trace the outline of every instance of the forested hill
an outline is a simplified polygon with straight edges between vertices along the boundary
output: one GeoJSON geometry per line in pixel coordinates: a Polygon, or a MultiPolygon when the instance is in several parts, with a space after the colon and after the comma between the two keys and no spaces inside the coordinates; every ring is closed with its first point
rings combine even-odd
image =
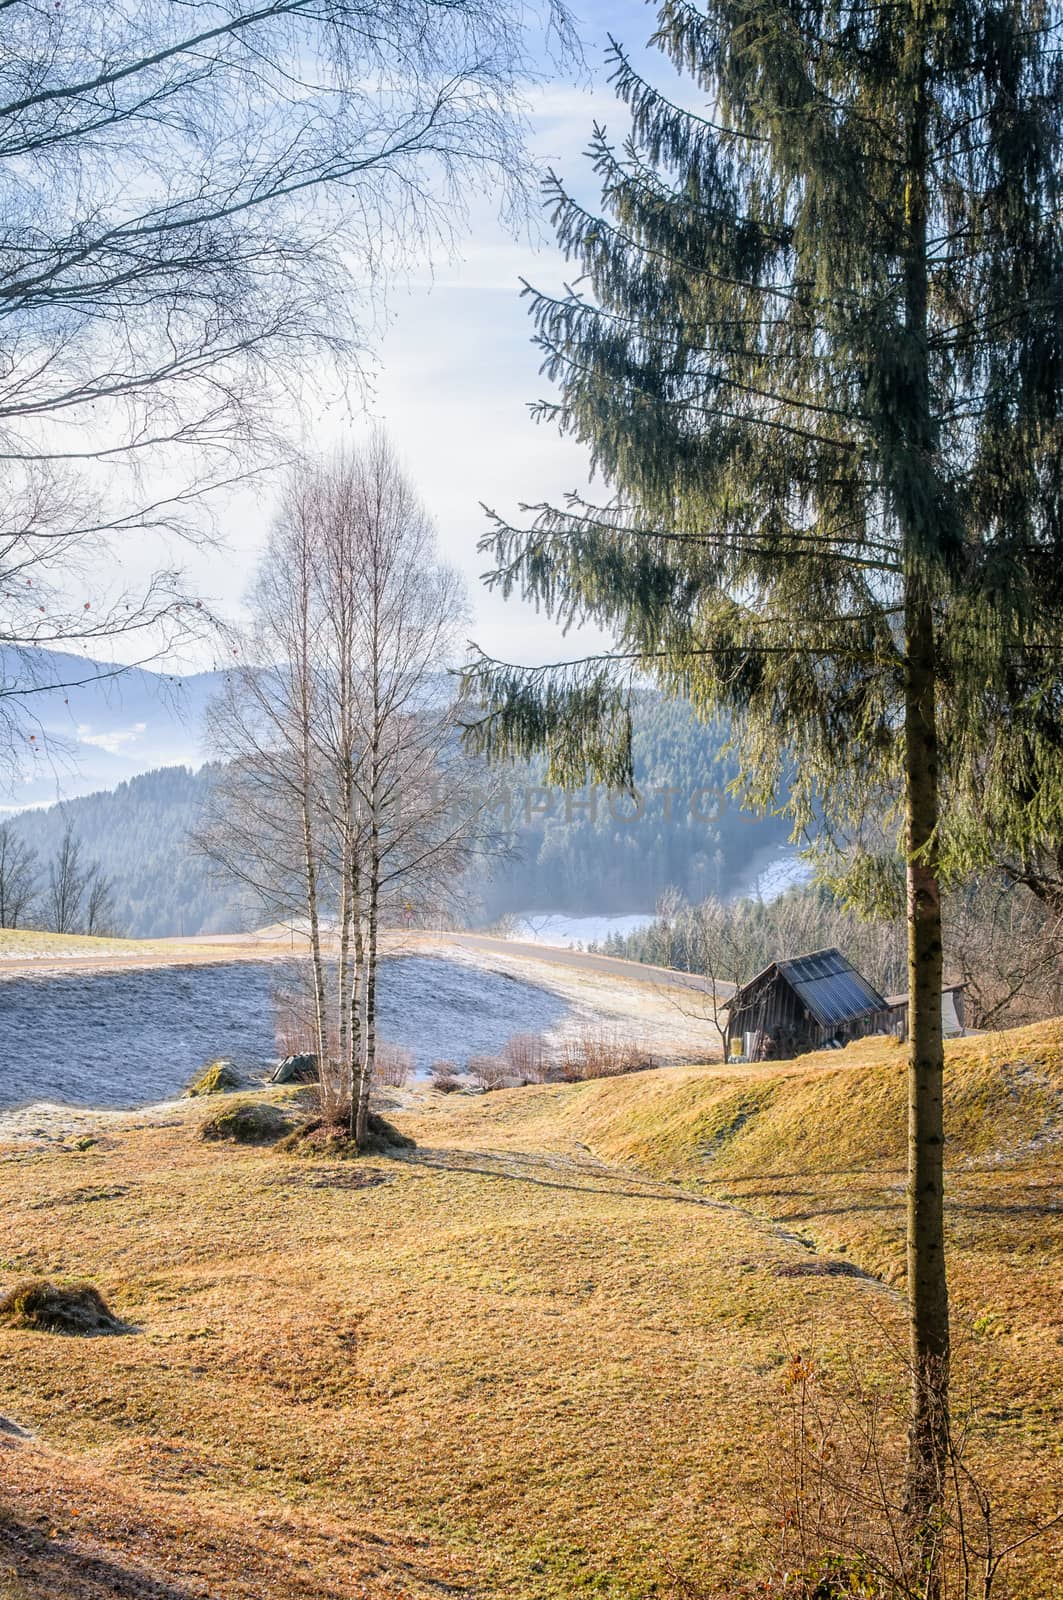
{"type": "Polygon", "coordinates": [[[215,881],[208,863],[191,850],[187,837],[197,822],[217,767],[207,765],[194,772],[182,765],[158,769],[120,783],[117,787],[14,817],[9,824],[37,852],[42,891],[47,878],[48,865],[68,824],[82,842],[85,856],[97,860],[114,885],[115,931],[134,937],[236,930],[248,921],[234,888],[215,881]]]}
{"type": "Polygon", "coordinates": [[[645,694],[635,706],[633,751],[638,803],[598,788],[567,796],[557,790],[540,790],[541,768],[515,770],[510,790],[515,859],[499,865],[484,892],[486,912],[494,917],[513,910],[612,913],[652,911],[665,888],[676,887],[692,902],[745,887],[753,857],[788,839],[788,826],[779,818],[759,818],[742,811],[725,791],[737,770],[733,757],[723,755],[728,737],[727,725],[699,723],[685,704],[645,694]]]}
{"type": "MultiPolygon", "coordinates": [[[[542,787],[540,768],[511,768],[508,784],[509,848],[488,874],[480,870],[469,901],[482,921],[517,912],[606,913],[652,911],[663,890],[674,885],[691,901],[743,887],[753,856],[786,837],[786,826],[777,819],[755,819],[740,811],[723,792],[734,768],[719,757],[726,738],[724,727],[699,724],[686,707],[646,695],[636,708],[635,768],[641,801],[589,789],[569,796],[542,787]]],[[[194,772],[183,766],[164,767],[120,783],[116,788],[17,816],[10,824],[39,855],[37,870],[44,886],[48,862],[68,824],[112,881],[116,930],[138,937],[234,930],[255,924],[256,913],[188,844],[218,768],[209,764],[194,772]]]]}

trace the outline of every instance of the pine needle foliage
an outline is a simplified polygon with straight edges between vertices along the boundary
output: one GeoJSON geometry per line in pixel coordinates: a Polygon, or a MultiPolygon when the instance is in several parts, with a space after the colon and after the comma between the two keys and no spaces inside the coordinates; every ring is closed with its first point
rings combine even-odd
{"type": "Polygon", "coordinates": [[[831,833],[863,845],[849,887],[867,893],[886,880],[880,821],[885,815],[906,862],[911,997],[908,1264],[913,1380],[909,1491],[913,1530],[933,1580],[933,1523],[945,1466],[949,1340],[942,1206],[941,882],[1004,849],[1021,859],[1063,836],[1063,229],[1061,225],[1061,7],[1051,0],[663,0],[653,41],[690,85],[696,108],[666,98],[613,42],[613,82],[631,125],[620,147],[598,126],[589,146],[602,204],[588,210],[553,176],[547,198],[559,242],[579,274],[560,296],[527,288],[544,370],[558,390],[536,413],[588,447],[609,497],[526,509],[520,526],[496,517],[486,541],[502,591],[517,590],[567,623],[590,618],[615,633],[615,656],[531,674],[484,658],[472,672],[485,709],[471,736],[492,754],[546,747],[556,776],[576,776],[584,762],[624,770],[627,727],[617,712],[633,679],[647,673],[706,713],[729,709],[745,746],[747,796],[769,803],[781,785],[798,828],[822,812],[831,833]]]}
{"type": "Polygon", "coordinates": [[[795,822],[809,824],[829,787],[827,819],[858,833],[873,789],[875,815],[900,783],[905,578],[917,579],[934,608],[940,755],[950,823],[936,835],[942,871],[1059,834],[1061,823],[1061,391],[1063,379],[1063,240],[1060,227],[1060,10],[1050,5],[672,4],[660,7],[655,43],[694,83],[711,116],[674,104],[637,73],[619,43],[612,44],[613,83],[632,120],[622,148],[597,126],[589,149],[603,195],[600,212],[587,210],[552,176],[547,197],[560,245],[579,268],[578,287],[556,297],[527,288],[545,372],[561,390],[535,412],[585,444],[613,496],[602,506],[571,496],[561,507],[527,506],[519,526],[493,517],[491,582],[522,593],[567,623],[589,618],[616,632],[616,657],[535,673],[483,659],[475,673],[486,711],[473,736],[488,752],[549,750],[555,775],[624,767],[620,683],[644,672],[710,711],[724,704],[746,719],[749,798],[769,803],[784,772],[795,822]],[[916,190],[922,212],[922,315],[911,325],[912,229],[916,190]],[[913,105],[923,107],[914,151],[913,105]]]}

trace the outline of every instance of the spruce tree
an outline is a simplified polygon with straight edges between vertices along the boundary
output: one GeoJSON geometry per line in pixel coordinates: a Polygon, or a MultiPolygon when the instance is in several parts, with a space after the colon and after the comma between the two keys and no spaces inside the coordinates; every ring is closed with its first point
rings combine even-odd
{"type": "MultiPolygon", "coordinates": [[[[590,618],[615,631],[615,655],[533,672],[484,659],[474,673],[485,709],[472,737],[488,753],[549,751],[555,779],[579,775],[585,762],[612,781],[629,774],[625,702],[632,677],[647,674],[706,713],[729,708],[744,735],[748,792],[766,800],[783,780],[798,826],[820,805],[833,832],[867,844],[867,819],[895,821],[906,881],[910,985],[908,1256],[912,1373],[908,1490],[914,1549],[933,1567],[932,1527],[946,1463],[949,1332],[943,1225],[942,881],[1005,839],[1013,852],[1062,833],[1059,717],[1063,324],[1060,210],[1060,8],[1024,0],[950,5],[941,0],[709,0],[661,5],[654,43],[697,88],[701,111],[671,102],[613,45],[614,84],[631,122],[623,147],[596,127],[590,149],[603,200],[589,211],[554,177],[548,197],[559,242],[580,271],[577,286],[559,297],[528,290],[546,371],[560,392],[537,413],[588,445],[608,495],[527,508],[524,527],[497,520],[487,540],[503,590],[517,588],[563,620],[590,618]]],[[[879,889],[888,876],[867,849],[857,853],[850,888],[879,889]]]]}

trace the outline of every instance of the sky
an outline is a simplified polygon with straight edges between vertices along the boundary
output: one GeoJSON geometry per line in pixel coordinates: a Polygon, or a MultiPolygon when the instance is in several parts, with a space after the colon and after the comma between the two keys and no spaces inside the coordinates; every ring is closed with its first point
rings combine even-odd
{"type": "MultiPolygon", "coordinates": [[[[385,426],[438,525],[441,552],[467,579],[472,615],[470,638],[495,658],[533,663],[579,655],[608,642],[593,628],[563,638],[559,629],[515,596],[505,602],[478,581],[488,560],[475,549],[487,526],[480,502],[516,517],[519,502],[549,500],[588,483],[586,452],[529,417],[528,405],[551,391],[541,374],[520,278],[547,289],[559,290],[571,275],[539,214],[516,236],[499,221],[496,203],[476,197],[468,229],[454,254],[391,286],[383,335],[377,340],[372,393],[361,408],[331,407],[308,417],[307,433],[316,446],[363,436],[374,421],[385,426]]],[[[594,178],[584,154],[596,118],[621,142],[627,130],[627,114],[608,85],[605,53],[610,31],[665,84],[671,76],[661,56],[643,49],[654,23],[654,10],[636,0],[606,6],[597,0],[578,14],[587,65],[582,73],[557,74],[529,92],[532,153],[537,161],[553,167],[587,202],[595,199],[594,178]]],[[[236,496],[219,511],[220,549],[180,552],[179,559],[196,591],[228,618],[236,618],[269,523],[273,486],[267,482],[257,494],[236,496]]],[[[210,647],[184,660],[185,667],[210,666],[210,647]]]]}

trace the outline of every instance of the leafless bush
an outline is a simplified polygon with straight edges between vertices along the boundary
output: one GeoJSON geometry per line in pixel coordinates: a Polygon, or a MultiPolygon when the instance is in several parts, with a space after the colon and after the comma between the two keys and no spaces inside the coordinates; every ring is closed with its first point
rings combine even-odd
{"type": "Polygon", "coordinates": [[[273,1013],[274,1031],[278,1053],[283,1057],[315,1052],[315,1039],[310,997],[287,989],[273,993],[273,1013]]]}
{"type": "Polygon", "coordinates": [[[695,1600],[894,1600],[1018,1600],[1025,1590],[1011,1585],[1013,1556],[1036,1540],[1060,1541],[1063,1511],[1039,1515],[1025,1496],[1012,1507],[994,1500],[970,1461],[974,1414],[942,1423],[948,1450],[941,1505],[932,1527],[915,1538],[905,1507],[905,1419],[902,1399],[866,1377],[852,1358],[838,1375],[831,1375],[810,1354],[794,1353],[783,1368],[783,1391],[773,1468],[776,1475],[772,1503],[756,1516],[766,1543],[765,1570],[750,1581],[707,1590],[679,1579],[675,1590],[695,1600]]]}
{"type": "Polygon", "coordinates": [[[559,1062],[560,1073],[564,1081],[572,1082],[616,1076],[646,1069],[656,1065],[655,1058],[645,1046],[626,1038],[616,1029],[588,1026],[563,1045],[559,1062]]]}
{"type": "Polygon", "coordinates": [[[983,1029],[1020,1026],[1059,1013],[1063,1007],[1063,914],[1058,908],[1045,904],[1001,878],[987,878],[953,893],[946,902],[947,947],[950,963],[964,982],[968,1025],[983,1029]]]}
{"type": "Polygon", "coordinates": [[[452,1093],[458,1091],[461,1087],[459,1072],[455,1063],[445,1060],[437,1060],[431,1066],[431,1086],[442,1093],[452,1093]]]}
{"type": "Polygon", "coordinates": [[[548,1065],[548,1056],[545,1042],[541,1035],[530,1033],[517,1033],[509,1039],[503,1049],[503,1057],[510,1072],[524,1084],[536,1084],[544,1081],[548,1065]]]}
{"type": "Polygon", "coordinates": [[[511,1077],[511,1070],[504,1058],[491,1056],[479,1056],[469,1058],[468,1071],[474,1080],[486,1093],[506,1086],[506,1080],[511,1077]]]}
{"type": "MultiPolygon", "coordinates": [[[[309,963],[294,964],[284,982],[274,988],[272,999],[274,1031],[278,1052],[283,1057],[306,1054],[314,1057],[318,1054],[313,983],[309,963]]],[[[341,1067],[338,1035],[335,1026],[326,1024],[325,1034],[329,1051],[328,1060],[318,1063],[318,1081],[315,1086],[320,1117],[329,1124],[340,1123],[350,1114],[349,1084],[341,1067]]]]}
{"type": "Polygon", "coordinates": [[[403,1047],[381,1040],[376,1045],[376,1077],[378,1082],[386,1086],[396,1088],[404,1086],[413,1070],[415,1063],[413,1054],[403,1047]]]}

